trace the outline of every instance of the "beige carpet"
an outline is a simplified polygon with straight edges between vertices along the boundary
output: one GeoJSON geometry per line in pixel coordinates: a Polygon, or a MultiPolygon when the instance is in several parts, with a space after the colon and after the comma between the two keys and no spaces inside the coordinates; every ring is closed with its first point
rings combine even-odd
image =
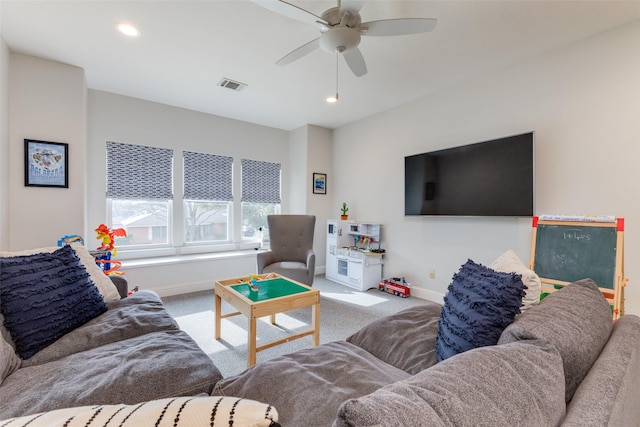
{"type": "MultiPolygon", "coordinates": [[[[211,358],[225,377],[239,373],[247,367],[247,335],[248,325],[246,317],[241,315],[222,319],[221,340],[214,340],[214,297],[213,290],[163,298],[167,308],[183,330],[187,332],[211,358]]],[[[363,292],[357,291],[330,281],[321,276],[316,276],[313,286],[321,291],[320,318],[320,343],[324,343],[344,339],[375,319],[397,312],[405,308],[425,303],[414,297],[402,298],[373,289],[363,292]]],[[[310,328],[311,320],[311,307],[276,315],[277,325],[271,325],[268,318],[259,319],[257,329],[257,346],[310,328]]],[[[256,353],[258,362],[311,346],[312,337],[308,336],[256,353]]],[[[231,306],[223,302],[223,313],[235,311],[231,306]]]]}

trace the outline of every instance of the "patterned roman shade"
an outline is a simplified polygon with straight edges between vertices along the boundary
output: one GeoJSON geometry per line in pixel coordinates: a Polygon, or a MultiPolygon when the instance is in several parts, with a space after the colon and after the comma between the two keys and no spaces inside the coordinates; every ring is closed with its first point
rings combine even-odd
{"type": "Polygon", "coordinates": [[[280,185],[281,165],[278,163],[241,159],[242,173],[242,202],[261,203],[272,203],[277,204],[281,202],[280,193],[280,185]]]}
{"type": "Polygon", "coordinates": [[[232,184],[233,157],[209,154],[184,151],[184,199],[191,200],[204,200],[233,201],[232,184]]]}
{"type": "Polygon", "coordinates": [[[173,199],[172,186],[173,160],[173,150],[169,149],[112,142],[107,142],[107,198],[122,199],[167,200],[173,199]]]}

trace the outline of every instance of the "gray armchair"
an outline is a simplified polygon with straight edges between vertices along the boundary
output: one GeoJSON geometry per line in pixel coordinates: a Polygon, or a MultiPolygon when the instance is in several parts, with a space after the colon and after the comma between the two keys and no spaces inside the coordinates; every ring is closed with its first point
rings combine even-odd
{"type": "Polygon", "coordinates": [[[313,241],[316,216],[312,215],[269,215],[267,219],[271,250],[257,253],[257,274],[268,273],[277,273],[312,287],[315,269],[315,254],[313,250],[313,241]]]}

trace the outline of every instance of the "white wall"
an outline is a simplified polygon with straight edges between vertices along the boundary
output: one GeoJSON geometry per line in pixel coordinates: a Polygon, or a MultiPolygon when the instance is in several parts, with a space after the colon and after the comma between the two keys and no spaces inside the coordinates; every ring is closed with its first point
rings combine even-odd
{"type": "Polygon", "coordinates": [[[290,174],[289,178],[290,186],[290,194],[295,195],[290,204],[289,214],[305,214],[307,201],[308,187],[306,188],[308,172],[307,164],[308,148],[308,126],[303,126],[290,132],[289,133],[289,158],[291,163],[297,166],[290,169],[290,174]]]}
{"type": "Polygon", "coordinates": [[[86,89],[83,69],[30,56],[11,53],[10,58],[10,79],[9,100],[10,104],[9,133],[9,239],[9,251],[54,245],[61,236],[69,234],[84,234],[85,193],[86,89]],[[69,147],[69,188],[24,187],[24,139],[32,139],[67,143],[69,147]]]}
{"type": "Polygon", "coordinates": [[[481,141],[534,130],[536,139],[536,210],[538,214],[607,214],[625,218],[625,273],[630,279],[626,292],[626,313],[640,314],[640,237],[640,180],[637,175],[640,152],[640,23],[637,22],[546,54],[509,69],[480,77],[387,112],[334,130],[334,180],[340,183],[333,195],[334,204],[345,199],[350,205],[350,218],[381,222],[384,226],[383,238],[387,252],[383,274],[387,276],[405,276],[424,295],[442,297],[453,275],[468,258],[488,265],[506,249],[513,249],[528,264],[531,238],[530,219],[404,217],[404,156],[437,149],[481,141]],[[427,278],[430,268],[436,271],[435,279],[427,278]]]}
{"type": "Polygon", "coordinates": [[[316,222],[314,234],[314,245],[316,256],[316,275],[325,273],[326,255],[326,233],[325,226],[327,220],[336,217],[331,215],[331,205],[329,196],[331,192],[327,187],[327,194],[313,194],[312,179],[314,172],[326,173],[330,178],[332,170],[331,164],[332,160],[332,130],[312,125],[306,125],[290,132],[290,161],[297,166],[292,168],[291,185],[291,196],[292,202],[290,213],[297,214],[312,214],[316,216],[316,222]]]}
{"type": "Polygon", "coordinates": [[[10,179],[9,166],[9,97],[8,93],[9,89],[9,50],[4,40],[0,35],[0,250],[8,250],[9,246],[9,183],[10,179]]]}
{"type": "Polygon", "coordinates": [[[318,126],[308,125],[308,134],[307,165],[308,172],[306,178],[306,188],[309,193],[306,206],[306,212],[316,215],[316,222],[314,240],[314,247],[316,255],[316,274],[324,274],[326,265],[326,224],[327,220],[336,218],[339,212],[338,208],[331,205],[331,196],[333,189],[332,145],[332,130],[318,126]],[[327,173],[327,180],[326,195],[318,194],[313,194],[312,185],[312,175],[314,172],[327,173]]]}

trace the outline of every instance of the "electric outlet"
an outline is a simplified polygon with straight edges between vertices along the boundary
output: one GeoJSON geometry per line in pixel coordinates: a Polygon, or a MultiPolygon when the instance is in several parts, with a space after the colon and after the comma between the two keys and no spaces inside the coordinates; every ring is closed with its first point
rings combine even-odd
{"type": "Polygon", "coordinates": [[[431,279],[435,279],[435,270],[431,269],[430,271],[429,269],[429,278],[431,279]]]}

